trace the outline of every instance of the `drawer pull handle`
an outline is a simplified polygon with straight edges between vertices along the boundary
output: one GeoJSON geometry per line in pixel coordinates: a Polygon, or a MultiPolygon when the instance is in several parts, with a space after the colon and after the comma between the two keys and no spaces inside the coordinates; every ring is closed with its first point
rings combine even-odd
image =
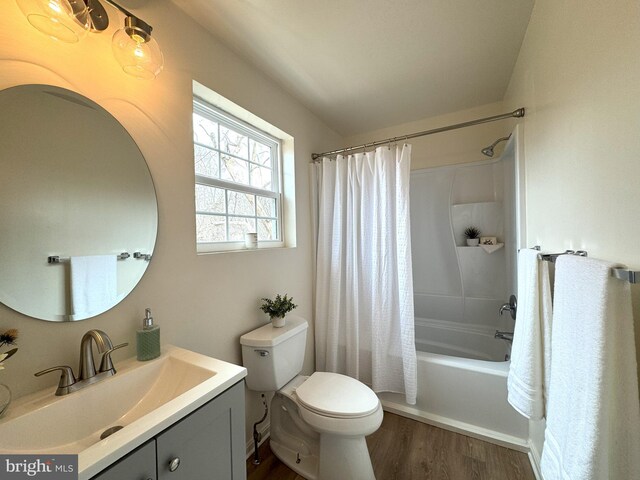
{"type": "Polygon", "coordinates": [[[180,464],[180,459],[177,457],[176,457],[169,462],[169,468],[170,472],[173,472],[177,470],[180,464]]]}

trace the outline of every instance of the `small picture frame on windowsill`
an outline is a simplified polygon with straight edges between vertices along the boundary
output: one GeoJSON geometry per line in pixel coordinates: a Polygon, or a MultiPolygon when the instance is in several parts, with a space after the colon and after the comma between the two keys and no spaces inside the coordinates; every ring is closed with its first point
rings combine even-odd
{"type": "Polygon", "coordinates": [[[497,238],[495,237],[481,237],[480,240],[480,245],[496,245],[497,243],[497,238]]]}

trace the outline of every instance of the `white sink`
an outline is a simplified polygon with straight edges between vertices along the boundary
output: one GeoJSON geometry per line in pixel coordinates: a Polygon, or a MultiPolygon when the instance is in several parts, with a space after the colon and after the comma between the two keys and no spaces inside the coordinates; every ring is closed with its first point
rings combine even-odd
{"type": "Polygon", "coordinates": [[[245,368],[176,347],[168,346],[163,348],[161,357],[152,361],[140,362],[133,358],[114,364],[118,374],[71,394],[59,397],[54,396],[55,387],[20,398],[10,406],[6,416],[0,420],[0,452],[5,453],[70,453],[79,455],[79,479],[88,479],[124,455],[221,393],[246,376],[245,368]],[[115,426],[124,427],[103,440],[99,438],[104,431],[115,426]]]}

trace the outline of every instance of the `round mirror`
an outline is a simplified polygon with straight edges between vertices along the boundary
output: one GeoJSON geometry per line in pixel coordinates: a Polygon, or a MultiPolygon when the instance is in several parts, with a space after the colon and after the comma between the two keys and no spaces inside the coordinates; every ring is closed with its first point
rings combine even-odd
{"type": "Polygon", "coordinates": [[[76,321],[93,317],[115,306],[129,294],[144,275],[152,255],[157,233],[157,206],[154,185],[145,160],[133,139],[114,117],[94,102],[72,91],[47,85],[23,85],[0,91],[0,239],[0,301],[9,307],[28,316],[49,321],[76,321]]]}

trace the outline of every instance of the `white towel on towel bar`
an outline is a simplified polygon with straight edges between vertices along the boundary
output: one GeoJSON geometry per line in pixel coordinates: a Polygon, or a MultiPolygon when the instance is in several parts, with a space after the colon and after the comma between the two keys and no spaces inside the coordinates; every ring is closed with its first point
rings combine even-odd
{"type": "Polygon", "coordinates": [[[91,317],[103,312],[114,306],[117,294],[117,255],[96,255],[94,256],[71,256],[70,261],[71,284],[72,318],[76,320],[91,317]]]}
{"type": "Polygon", "coordinates": [[[508,381],[508,401],[518,412],[530,419],[540,419],[544,417],[546,390],[549,384],[549,370],[551,358],[551,337],[552,305],[548,263],[537,260],[538,250],[522,249],[518,255],[518,305],[508,381]]]}
{"type": "Polygon", "coordinates": [[[610,271],[614,265],[603,261],[563,254],[556,262],[551,375],[545,439],[541,462],[541,471],[545,480],[628,480],[640,478],[640,410],[630,284],[612,277],[610,271]]]}

